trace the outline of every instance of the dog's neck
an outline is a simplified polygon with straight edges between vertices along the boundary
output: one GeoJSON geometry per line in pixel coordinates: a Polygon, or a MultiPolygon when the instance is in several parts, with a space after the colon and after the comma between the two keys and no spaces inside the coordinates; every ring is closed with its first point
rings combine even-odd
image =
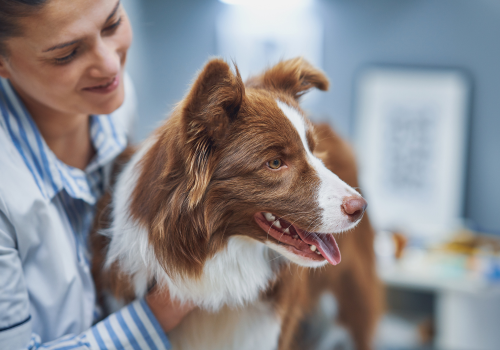
{"type": "Polygon", "coordinates": [[[171,296],[181,301],[192,302],[201,307],[211,310],[216,310],[225,305],[240,305],[257,300],[261,292],[267,289],[283,262],[281,257],[262,243],[245,236],[235,235],[229,238],[226,247],[204,262],[202,274],[196,278],[178,274],[174,276],[167,274],[159,262],[149,241],[147,229],[131,217],[129,208],[132,194],[137,184],[140,173],[140,161],[156,141],[150,138],[143,144],[132,158],[118,178],[114,192],[113,201],[112,223],[109,234],[112,237],[105,266],[118,262],[120,268],[123,273],[131,278],[137,298],[144,296],[152,279],[156,279],[159,286],[165,286],[169,288],[171,296]]]}

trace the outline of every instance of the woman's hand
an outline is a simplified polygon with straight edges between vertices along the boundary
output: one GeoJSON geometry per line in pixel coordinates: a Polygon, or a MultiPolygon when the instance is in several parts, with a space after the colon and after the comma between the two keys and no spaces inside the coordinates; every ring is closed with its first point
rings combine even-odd
{"type": "Polygon", "coordinates": [[[148,294],[145,299],[148,305],[163,329],[166,334],[177,326],[188,313],[194,309],[194,306],[190,304],[181,304],[179,301],[171,299],[168,289],[159,291],[156,285],[148,294]]]}

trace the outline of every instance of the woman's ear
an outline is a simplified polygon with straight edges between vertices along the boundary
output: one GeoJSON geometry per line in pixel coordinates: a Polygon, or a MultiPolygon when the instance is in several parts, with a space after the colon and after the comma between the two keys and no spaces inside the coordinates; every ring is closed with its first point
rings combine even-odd
{"type": "Polygon", "coordinates": [[[0,77],[8,79],[10,78],[10,74],[8,68],[8,61],[6,57],[0,54],[0,77]]]}

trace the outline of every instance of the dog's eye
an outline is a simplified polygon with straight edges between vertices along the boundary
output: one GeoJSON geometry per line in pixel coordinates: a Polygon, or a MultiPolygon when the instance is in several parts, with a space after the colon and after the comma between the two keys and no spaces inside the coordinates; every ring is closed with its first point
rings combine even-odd
{"type": "Polygon", "coordinates": [[[275,170],[279,169],[282,165],[282,161],[279,159],[275,159],[273,160],[268,162],[268,166],[272,169],[275,170]]]}

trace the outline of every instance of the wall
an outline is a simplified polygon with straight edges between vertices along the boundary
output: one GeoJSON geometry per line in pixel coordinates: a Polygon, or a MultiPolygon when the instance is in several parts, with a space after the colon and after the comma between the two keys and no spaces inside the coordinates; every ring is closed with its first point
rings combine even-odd
{"type": "MultiPolygon", "coordinates": [[[[143,140],[168,114],[174,105],[183,97],[196,73],[203,65],[209,56],[215,56],[215,18],[220,8],[224,5],[215,0],[208,1],[202,0],[167,1],[163,0],[126,0],[125,8],[139,7],[141,14],[131,19],[135,34],[133,51],[144,50],[140,53],[142,61],[134,60],[129,61],[129,70],[134,81],[140,78],[141,84],[136,83],[136,88],[139,101],[139,112],[140,116],[136,132],[136,137],[143,140]]],[[[136,54],[132,59],[137,58],[136,54]]]]}
{"type": "MultiPolygon", "coordinates": [[[[319,119],[329,119],[343,135],[352,135],[352,125],[354,78],[361,67],[374,63],[465,68],[473,80],[472,107],[465,216],[484,229],[500,233],[500,184],[500,84],[500,1],[489,0],[317,0],[316,9],[325,22],[325,46],[324,69],[332,81],[332,87],[313,111],[319,119]]],[[[215,54],[215,18],[224,5],[215,0],[185,0],[181,1],[149,0],[127,0],[140,8],[141,15],[132,18],[134,27],[140,36],[135,38],[142,43],[133,48],[141,53],[133,55],[130,69],[137,86],[140,108],[140,120],[136,136],[143,138],[185,93],[196,71],[200,69],[208,57],[215,54]]]]}

